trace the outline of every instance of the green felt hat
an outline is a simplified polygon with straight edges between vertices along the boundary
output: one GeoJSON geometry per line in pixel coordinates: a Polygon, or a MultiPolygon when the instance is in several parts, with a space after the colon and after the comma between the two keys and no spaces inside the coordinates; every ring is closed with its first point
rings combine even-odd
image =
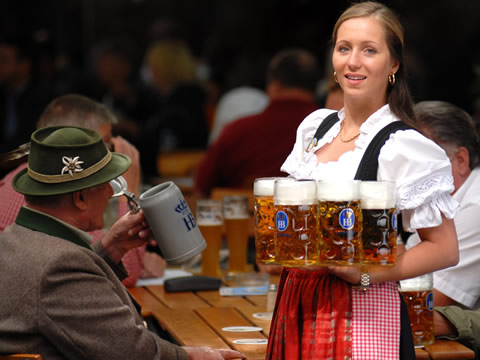
{"type": "Polygon", "coordinates": [[[28,158],[28,166],[14,177],[12,184],[15,190],[26,195],[55,195],[68,193],[92,187],[109,181],[124,173],[130,165],[130,160],[127,156],[117,153],[111,153],[106,147],[100,135],[94,130],[79,127],[67,126],[53,126],[36,130],[31,136],[31,146],[28,158]]]}

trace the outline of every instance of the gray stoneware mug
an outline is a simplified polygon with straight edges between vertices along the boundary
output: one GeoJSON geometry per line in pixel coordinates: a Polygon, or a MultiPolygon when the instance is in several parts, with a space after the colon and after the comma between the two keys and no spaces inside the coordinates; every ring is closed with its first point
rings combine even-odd
{"type": "Polygon", "coordinates": [[[114,196],[127,195],[129,206],[135,213],[139,208],[143,209],[147,221],[153,233],[155,239],[166,261],[172,264],[181,263],[198,254],[205,249],[207,245],[197,225],[194,217],[186,202],[180,189],[171,181],[159,184],[141,194],[137,201],[134,195],[126,191],[126,183],[124,179],[120,177],[110,183],[114,191],[114,196]],[[123,187],[123,191],[116,190],[123,187]]]}

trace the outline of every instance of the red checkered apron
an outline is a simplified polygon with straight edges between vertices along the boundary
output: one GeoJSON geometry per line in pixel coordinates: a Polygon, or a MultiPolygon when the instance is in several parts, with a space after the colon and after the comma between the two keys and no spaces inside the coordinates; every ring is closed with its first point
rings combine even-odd
{"type": "Polygon", "coordinates": [[[337,359],[399,359],[400,333],[400,299],[397,288],[394,283],[373,284],[367,292],[352,290],[346,282],[324,270],[314,271],[286,268],[282,272],[274,314],[271,327],[266,359],[284,360],[337,359]]]}

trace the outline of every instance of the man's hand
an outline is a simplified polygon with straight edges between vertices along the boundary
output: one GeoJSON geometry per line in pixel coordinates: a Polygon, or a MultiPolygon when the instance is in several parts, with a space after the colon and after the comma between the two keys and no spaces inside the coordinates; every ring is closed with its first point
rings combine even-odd
{"type": "Polygon", "coordinates": [[[228,349],[214,349],[207,347],[182,347],[187,353],[190,360],[210,360],[233,359],[246,359],[246,356],[241,353],[240,352],[228,349]]]}
{"type": "Polygon", "coordinates": [[[145,251],[143,258],[143,267],[140,274],[140,278],[150,278],[159,277],[163,276],[165,269],[167,265],[166,261],[159,255],[153,252],[145,251]]]}
{"type": "Polygon", "coordinates": [[[457,330],[449,320],[440,313],[435,310],[433,312],[434,330],[435,336],[455,336],[459,335],[457,330]]]}
{"type": "Polygon", "coordinates": [[[134,214],[130,212],[124,215],[118,220],[113,225],[101,240],[102,245],[109,255],[112,260],[118,263],[127,252],[132,249],[147,244],[152,238],[152,233],[145,219],[143,211],[141,209],[138,213],[134,214]]]}

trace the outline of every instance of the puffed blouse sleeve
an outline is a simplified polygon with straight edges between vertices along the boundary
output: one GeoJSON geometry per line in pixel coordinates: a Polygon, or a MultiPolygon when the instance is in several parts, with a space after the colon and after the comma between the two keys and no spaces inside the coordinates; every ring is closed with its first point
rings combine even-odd
{"type": "Polygon", "coordinates": [[[450,195],[454,189],[452,172],[450,162],[444,150],[433,142],[414,130],[401,130],[391,135],[381,150],[379,157],[378,179],[395,181],[397,186],[397,210],[401,211],[404,230],[411,231],[416,229],[432,227],[440,225],[442,221],[442,214],[449,219],[453,218],[458,204],[450,195]]]}

